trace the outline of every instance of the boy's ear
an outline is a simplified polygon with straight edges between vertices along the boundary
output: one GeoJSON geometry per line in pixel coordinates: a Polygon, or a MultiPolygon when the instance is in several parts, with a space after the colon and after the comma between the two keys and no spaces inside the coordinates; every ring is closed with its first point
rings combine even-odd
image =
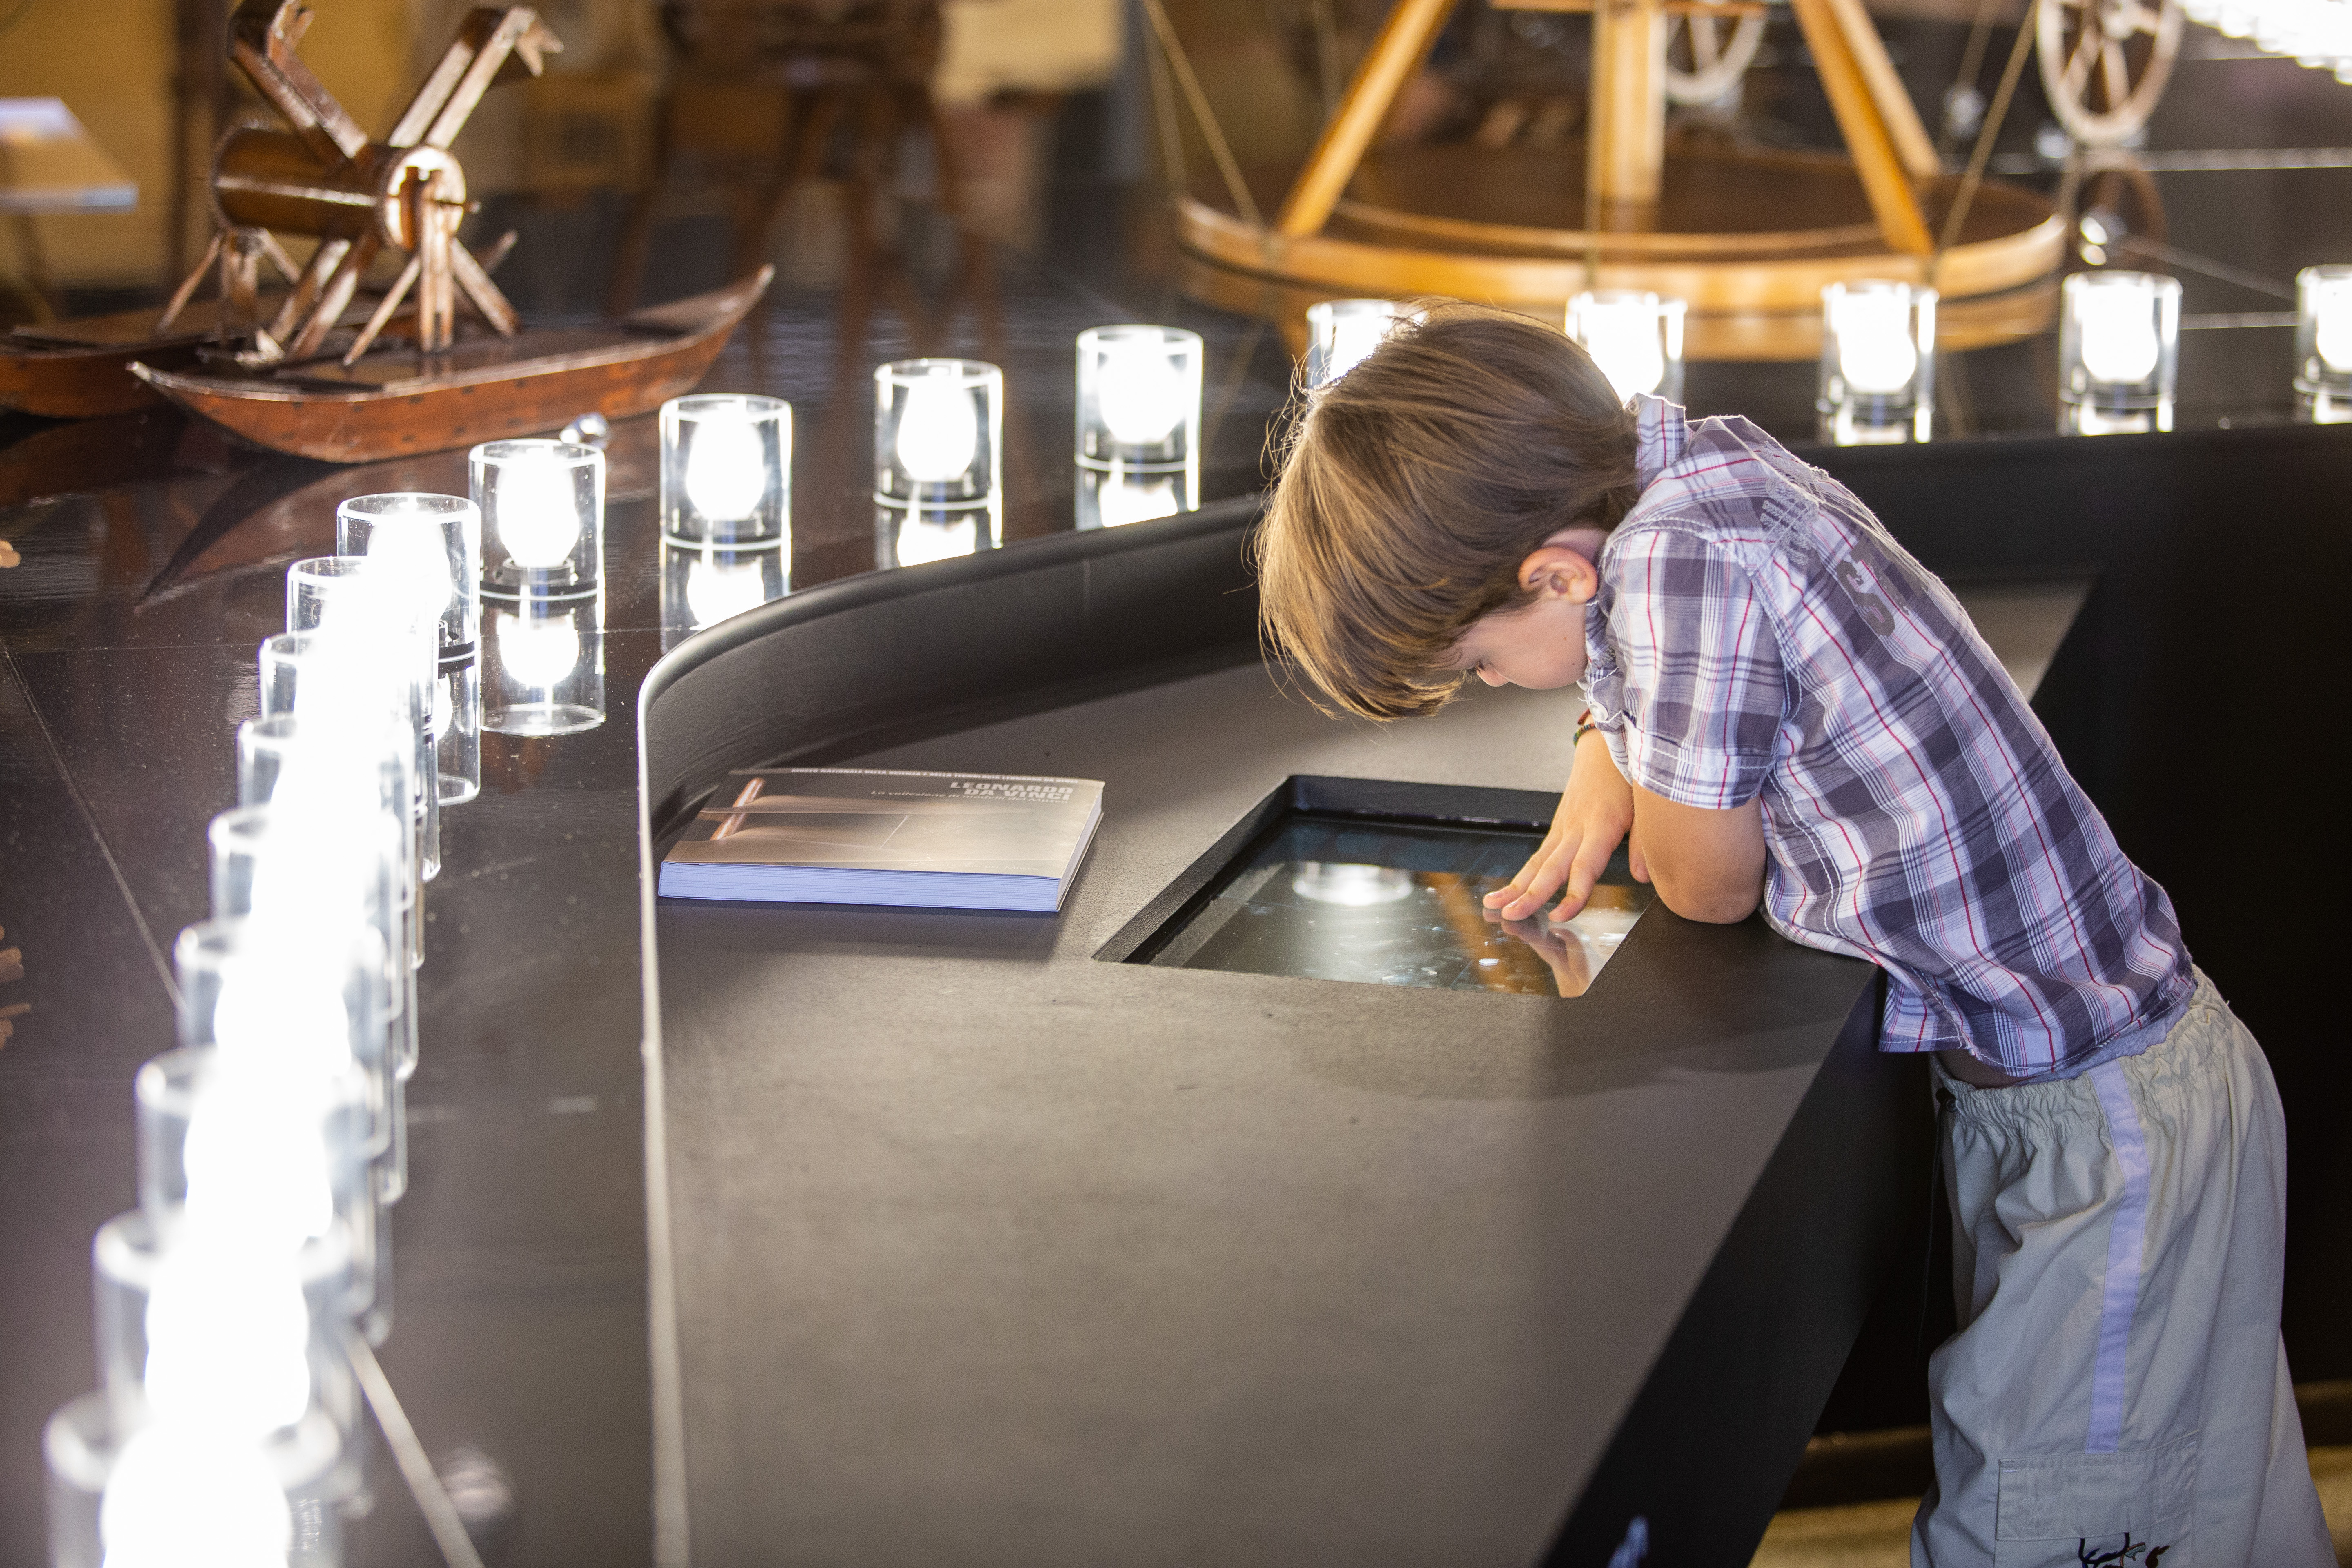
{"type": "Polygon", "coordinates": [[[1521,563],[1517,576],[1520,586],[1546,596],[1564,598],[1580,603],[1590,603],[1598,588],[1598,572],[1590,557],[1567,544],[1549,543],[1529,553],[1521,563]]]}

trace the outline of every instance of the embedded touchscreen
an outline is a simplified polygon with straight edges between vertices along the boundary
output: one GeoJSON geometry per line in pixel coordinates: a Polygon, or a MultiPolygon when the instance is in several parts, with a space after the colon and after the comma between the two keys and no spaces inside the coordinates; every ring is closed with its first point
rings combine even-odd
{"type": "Polygon", "coordinates": [[[1542,832],[1516,825],[1394,820],[1293,811],[1279,816],[1129,960],[1161,966],[1291,975],[1392,985],[1574,996],[1581,994],[1609,961],[1653,898],[1650,888],[1632,881],[1620,854],[1583,912],[1558,926],[1539,918],[1503,923],[1483,908],[1483,895],[1506,884],[1541,843],[1542,832]]]}

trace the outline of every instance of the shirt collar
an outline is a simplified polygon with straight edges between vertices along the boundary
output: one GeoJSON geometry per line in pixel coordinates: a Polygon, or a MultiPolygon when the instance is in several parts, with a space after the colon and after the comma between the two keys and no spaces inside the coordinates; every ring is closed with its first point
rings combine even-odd
{"type": "Polygon", "coordinates": [[[1645,394],[1635,394],[1633,401],[1637,422],[1636,488],[1645,491],[1669,468],[1683,459],[1687,443],[1687,426],[1684,409],[1667,400],[1645,394]]]}

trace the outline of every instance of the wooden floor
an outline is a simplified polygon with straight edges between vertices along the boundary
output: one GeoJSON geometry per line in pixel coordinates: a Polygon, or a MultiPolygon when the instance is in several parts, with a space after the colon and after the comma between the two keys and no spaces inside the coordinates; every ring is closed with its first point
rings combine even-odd
{"type": "MultiPolygon", "coordinates": [[[[1751,1568],[1908,1568],[1910,1527],[1918,1500],[1908,1499],[1786,1510],[1776,1516],[1752,1562],[1751,1568]]],[[[2352,1446],[2313,1448],[2310,1458],[2340,1565],[2352,1568],[2352,1446]]]]}

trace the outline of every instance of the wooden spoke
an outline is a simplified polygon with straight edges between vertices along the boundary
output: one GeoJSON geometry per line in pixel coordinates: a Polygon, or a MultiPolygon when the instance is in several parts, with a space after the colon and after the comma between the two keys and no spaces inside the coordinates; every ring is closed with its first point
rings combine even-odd
{"type": "Polygon", "coordinates": [[[1693,16],[1687,22],[1694,63],[1701,68],[1713,65],[1720,56],[1721,50],[1716,24],[1713,18],[1693,16]]]}
{"type": "Polygon", "coordinates": [[[2122,106],[2129,97],[2130,87],[2127,66],[2121,44],[2109,38],[2103,46],[2101,51],[2101,68],[2107,109],[2111,111],[2122,106]]]}
{"type": "Polygon", "coordinates": [[[312,15],[299,0],[244,0],[230,22],[230,54],[263,97],[272,104],[325,166],[331,168],[358,156],[369,145],[366,134],[316,79],[295,51],[312,15]]]}
{"type": "Polygon", "coordinates": [[[330,239],[321,241],[266,331],[272,339],[281,342],[293,333],[303,314],[350,248],[350,240],[330,239]]]}
{"type": "Polygon", "coordinates": [[[216,228],[205,251],[195,267],[178,287],[154,328],[157,336],[164,334],[186,306],[218,257],[224,241],[224,233],[216,228]]]}
{"type": "Polygon", "coordinates": [[[516,235],[510,230],[494,247],[487,263],[477,259],[463,244],[452,239],[450,253],[452,271],[458,289],[484,320],[501,337],[512,337],[520,329],[520,316],[491,279],[489,271],[500,262],[515,242],[516,235]]]}
{"type": "Polygon", "coordinates": [[[341,363],[347,367],[353,365],[371,348],[419,278],[421,268],[418,257],[412,255],[404,268],[360,331],[352,346],[342,357],[341,363]]]}
{"type": "Polygon", "coordinates": [[[1716,102],[1734,89],[1752,64],[1762,44],[1767,16],[1724,5],[1722,16],[1706,14],[1713,8],[1704,4],[1666,6],[1668,38],[1664,80],[1666,98],[1678,104],[1694,105],[1716,102]],[[1686,52],[1691,63],[1687,70],[1676,62],[1681,52],[1686,52]],[[1677,49],[1677,35],[1685,47],[1677,49]]]}
{"type": "Polygon", "coordinates": [[[351,302],[361,280],[381,247],[381,241],[371,232],[354,241],[337,265],[321,289],[318,301],[285,351],[287,357],[297,360],[314,357],[351,302]]]}

